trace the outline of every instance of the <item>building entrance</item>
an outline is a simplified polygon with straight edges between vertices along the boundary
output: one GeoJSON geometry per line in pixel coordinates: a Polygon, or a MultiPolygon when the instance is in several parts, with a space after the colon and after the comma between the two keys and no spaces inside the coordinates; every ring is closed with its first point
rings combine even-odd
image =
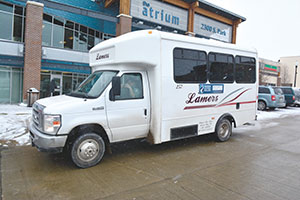
{"type": "Polygon", "coordinates": [[[63,95],[62,94],[62,75],[56,74],[51,74],[51,78],[50,87],[51,96],[63,95]]]}
{"type": "Polygon", "coordinates": [[[42,70],[41,73],[41,83],[40,94],[40,98],[44,98],[46,97],[60,95],[67,94],[71,92],[76,89],[79,84],[89,75],[87,74],[74,73],[68,72],[50,71],[46,70],[42,70]]]}

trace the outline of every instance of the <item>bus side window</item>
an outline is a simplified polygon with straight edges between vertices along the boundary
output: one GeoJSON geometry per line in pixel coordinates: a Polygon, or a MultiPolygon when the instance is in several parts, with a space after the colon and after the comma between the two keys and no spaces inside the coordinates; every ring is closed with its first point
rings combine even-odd
{"type": "Polygon", "coordinates": [[[197,50],[186,49],[180,48],[176,48],[173,50],[174,70],[174,81],[177,83],[206,83],[207,81],[207,57],[206,52],[197,50]]]}
{"type": "Polygon", "coordinates": [[[115,97],[116,100],[123,100],[138,99],[142,99],[143,97],[143,92],[142,75],[139,73],[125,73],[127,74],[123,74],[121,78],[121,93],[120,95],[115,97]]]}
{"type": "Polygon", "coordinates": [[[228,54],[214,53],[209,53],[209,81],[212,83],[233,83],[234,79],[234,67],[233,56],[228,54]]]}
{"type": "Polygon", "coordinates": [[[255,83],[256,81],[256,62],[255,58],[253,58],[242,56],[236,56],[235,60],[236,74],[236,82],[239,83],[255,83]]]}

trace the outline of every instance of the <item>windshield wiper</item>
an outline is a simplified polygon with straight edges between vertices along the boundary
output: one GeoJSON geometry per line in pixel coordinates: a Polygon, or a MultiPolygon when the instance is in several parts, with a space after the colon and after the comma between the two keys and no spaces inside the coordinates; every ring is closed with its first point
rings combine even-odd
{"type": "Polygon", "coordinates": [[[86,98],[92,98],[94,97],[87,95],[89,94],[84,93],[72,92],[67,95],[69,96],[77,97],[86,98]]]}

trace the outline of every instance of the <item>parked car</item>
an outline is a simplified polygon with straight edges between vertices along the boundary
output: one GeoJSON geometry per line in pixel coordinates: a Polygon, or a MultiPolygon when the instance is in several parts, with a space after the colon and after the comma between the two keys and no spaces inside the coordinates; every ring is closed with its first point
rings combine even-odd
{"type": "Polygon", "coordinates": [[[293,106],[295,101],[295,95],[294,91],[292,87],[283,86],[281,87],[280,87],[284,94],[286,103],[286,107],[289,106],[293,106]]]}
{"type": "Polygon", "coordinates": [[[300,88],[293,88],[295,95],[295,99],[294,106],[299,107],[300,107],[300,88]]]}
{"type": "Polygon", "coordinates": [[[284,95],[282,91],[279,87],[265,86],[259,86],[258,99],[258,110],[267,110],[265,109],[273,110],[276,108],[281,108],[286,106],[285,99],[284,95]]]}

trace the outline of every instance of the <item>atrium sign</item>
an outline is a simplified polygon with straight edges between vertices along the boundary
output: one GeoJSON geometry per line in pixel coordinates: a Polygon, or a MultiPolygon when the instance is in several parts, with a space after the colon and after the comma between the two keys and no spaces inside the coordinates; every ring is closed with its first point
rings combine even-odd
{"type": "Polygon", "coordinates": [[[179,29],[185,31],[187,30],[188,15],[188,11],[184,9],[169,5],[170,4],[163,3],[159,1],[153,0],[131,0],[131,7],[130,12],[131,16],[137,18],[148,21],[158,24],[174,28],[175,29],[179,29]]]}
{"type": "Polygon", "coordinates": [[[231,43],[232,39],[232,26],[216,21],[198,14],[195,14],[194,21],[194,32],[199,35],[218,40],[226,42],[231,43]]]}

